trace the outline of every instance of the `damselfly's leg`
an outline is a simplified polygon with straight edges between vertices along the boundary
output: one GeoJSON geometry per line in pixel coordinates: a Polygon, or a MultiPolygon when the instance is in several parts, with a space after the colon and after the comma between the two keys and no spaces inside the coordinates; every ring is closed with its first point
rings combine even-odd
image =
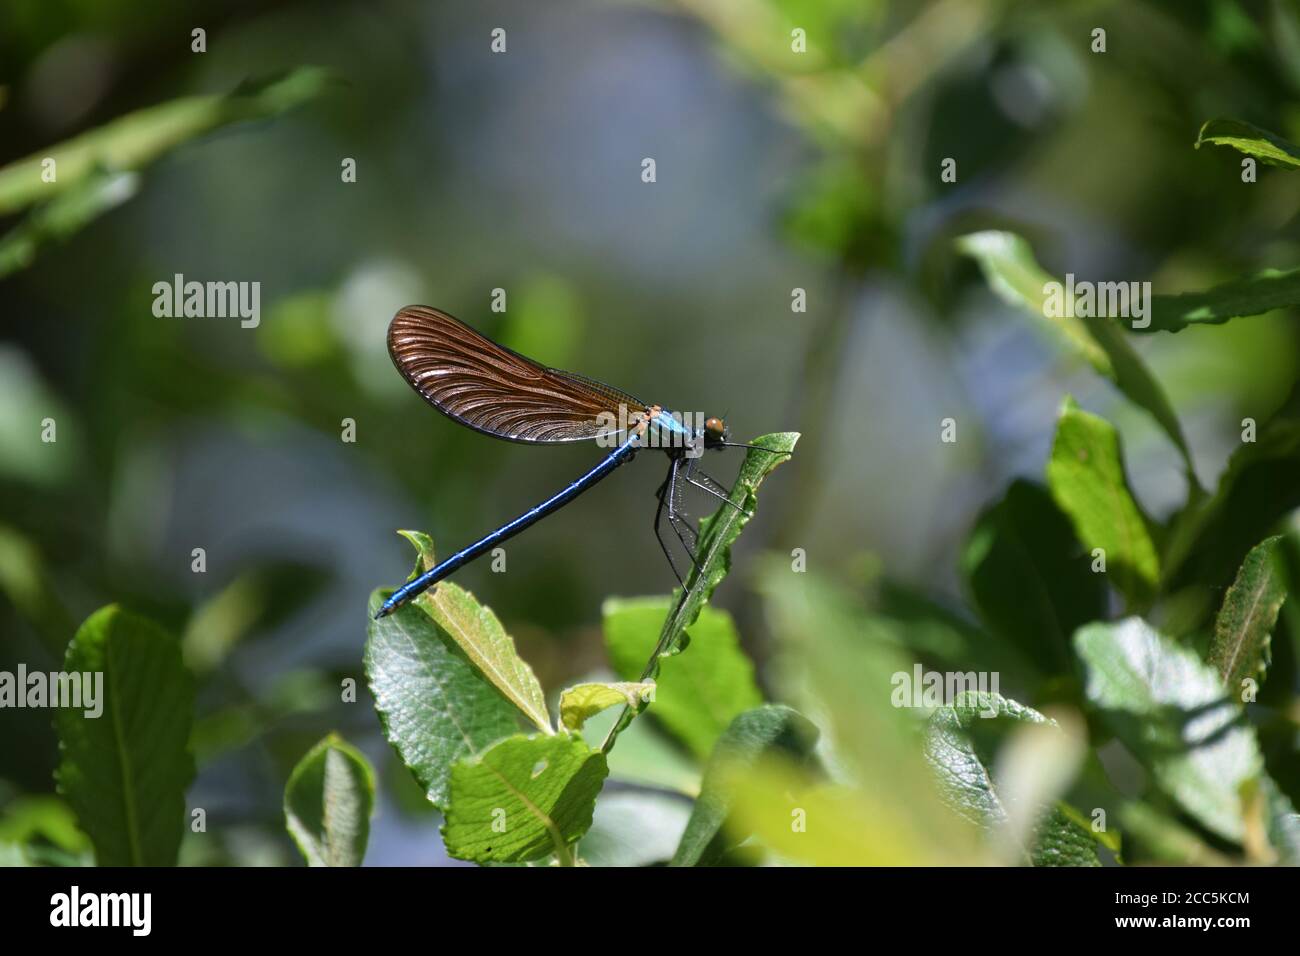
{"type": "Polygon", "coordinates": [[[698,538],[697,531],[683,515],[678,513],[681,508],[681,494],[683,486],[678,483],[678,474],[682,458],[674,458],[668,478],[669,487],[667,496],[668,520],[688,554],[697,572],[700,570],[695,555],[698,538]]]}
{"type": "Polygon", "coordinates": [[[701,468],[695,467],[699,459],[690,459],[684,474],[684,480],[695,487],[705,491],[749,517],[753,515],[730,500],[731,489],[727,488],[715,479],[703,472],[701,468]]]}
{"type": "Polygon", "coordinates": [[[680,585],[685,589],[685,582],[672,556],[670,548],[662,533],[662,519],[666,511],[667,494],[669,490],[671,471],[656,492],[656,496],[659,502],[654,522],[655,535],[680,585]]]}

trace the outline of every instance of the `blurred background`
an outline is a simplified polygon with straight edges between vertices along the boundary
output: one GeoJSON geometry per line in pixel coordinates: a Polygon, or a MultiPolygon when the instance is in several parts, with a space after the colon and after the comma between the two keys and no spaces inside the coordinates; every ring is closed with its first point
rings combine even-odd
{"type": "MultiPolygon", "coordinates": [[[[1029,237],[1048,272],[1096,280],[1152,281],[1157,293],[1190,290],[1297,258],[1300,177],[1266,174],[1244,185],[1236,152],[1192,146],[1203,121],[1225,114],[1300,136],[1300,21],[1294,3],[1227,0],[1049,4],[986,0],[780,0],[180,3],[173,0],[5,0],[0,6],[0,164],[22,159],[132,111],[316,65],[332,77],[298,106],[170,143],[93,221],[42,233],[35,255],[0,280],[0,669],[55,669],[77,623],[102,604],[121,601],[180,634],[200,688],[190,805],[207,808],[210,832],[186,837],[183,862],[296,863],[280,805],[287,770],[322,733],[337,728],[382,768],[369,865],[447,862],[420,795],[384,742],[360,672],[369,592],[402,581],[414,558],[395,528],[426,529],[442,551],[465,544],[562,486],[597,460],[591,447],[517,447],[457,427],[422,403],[389,364],[384,329],[403,304],[435,304],[545,364],[574,369],[665,405],[726,416],[738,441],[785,429],[804,434],[794,459],[771,478],[716,603],[732,611],[769,695],[786,698],[780,634],[754,586],[759,553],[805,549],[810,570],[867,599],[884,586],[963,616],[958,554],[975,518],[1019,475],[1041,480],[1063,394],[1117,424],[1138,499],[1164,519],[1188,494],[1177,452],[1151,420],[996,297],[950,240],[974,228],[1009,227],[1029,237]],[[188,279],[261,282],[261,322],[154,317],[152,285],[180,273],[188,279]],[[359,680],[359,705],[338,702],[344,677],[359,680]],[[957,419],[957,444],[937,440],[943,418],[957,419]],[[57,421],[57,443],[39,441],[44,418],[57,421]],[[1107,30],[1107,52],[1091,52],[1094,28],[1107,30]],[[956,159],[957,182],[940,181],[944,159],[956,159]],[[193,28],[206,29],[206,53],[191,50],[193,28]],[[494,288],[506,289],[507,311],[490,310],[494,288]],[[493,29],[505,29],[506,53],[491,51],[493,29]],[[790,49],[794,29],[806,30],[806,53],[790,49]],[[641,181],[644,158],[655,159],[656,182],[641,181]]],[[[549,692],[603,670],[599,606],[607,596],[667,592],[674,582],[650,529],[660,468],[638,464],[511,543],[504,576],[480,561],[456,578],[498,613],[549,692]]],[[[1179,410],[1202,484],[1213,487],[1248,415],[1264,421],[1292,389],[1300,356],[1293,319],[1279,315],[1133,340],[1179,410]]],[[[57,748],[47,711],[0,713],[0,803],[52,795],[57,748]]],[[[662,779],[698,779],[698,768],[661,746],[662,779]]],[[[739,457],[712,461],[711,473],[729,483],[739,457]]],[[[666,803],[678,828],[690,803],[666,803]]]]}

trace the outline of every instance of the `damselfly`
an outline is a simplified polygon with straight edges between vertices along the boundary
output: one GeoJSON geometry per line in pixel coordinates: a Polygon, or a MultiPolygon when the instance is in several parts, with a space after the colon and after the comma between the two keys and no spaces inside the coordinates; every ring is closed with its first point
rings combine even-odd
{"type": "Polygon", "coordinates": [[[556,443],[593,441],[612,449],[603,460],[564,489],[398,588],[381,606],[375,617],[385,616],[462,567],[578,497],[645,448],[661,448],[670,460],[667,475],[656,493],[658,506],[653,527],[678,582],[685,584],[662,530],[665,519],[694,563],[698,533],[684,515],[682,497],[686,485],[694,486],[734,507],[729,490],[697,467],[703,450],[753,446],[729,441],[728,430],[722,418],[680,415],[592,379],[542,365],[495,342],[442,311],[424,306],[409,306],[396,313],[388,332],[388,350],[398,371],[426,401],[457,422],[494,437],[525,443],[556,443]]]}

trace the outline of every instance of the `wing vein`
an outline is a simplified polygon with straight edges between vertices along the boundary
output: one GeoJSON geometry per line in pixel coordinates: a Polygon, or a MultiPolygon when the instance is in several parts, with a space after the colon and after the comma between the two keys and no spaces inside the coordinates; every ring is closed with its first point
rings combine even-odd
{"type": "Polygon", "coordinates": [[[521,442],[546,443],[580,441],[616,433],[607,416],[612,415],[617,423],[621,404],[634,413],[647,407],[631,395],[591,379],[542,365],[495,342],[446,313],[426,306],[408,306],[397,313],[389,327],[388,346],[394,365],[416,392],[440,411],[460,423],[493,436],[521,442]]]}

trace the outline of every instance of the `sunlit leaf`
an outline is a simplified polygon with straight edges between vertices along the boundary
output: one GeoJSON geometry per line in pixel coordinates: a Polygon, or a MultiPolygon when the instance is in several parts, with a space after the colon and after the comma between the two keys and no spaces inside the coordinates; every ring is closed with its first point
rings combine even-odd
{"type": "Polygon", "coordinates": [[[1271,165],[1295,169],[1300,167],[1300,148],[1275,134],[1243,121],[1225,118],[1208,120],[1199,131],[1195,146],[1198,150],[1205,143],[1228,146],[1271,165]]]}
{"type": "Polygon", "coordinates": [[[461,758],[474,754],[518,731],[518,710],[489,683],[423,609],[411,603],[376,621],[373,616],[390,592],[375,591],[369,601],[370,617],[364,662],[366,674],[386,736],[435,806],[446,810],[451,768],[461,758]]]}
{"type": "MultiPolygon", "coordinates": [[[[513,641],[491,609],[479,604],[471,593],[450,582],[443,581],[418,596],[412,603],[430,616],[435,622],[459,647],[480,672],[505,698],[513,703],[544,733],[553,733],[543,691],[531,667],[519,655],[513,641]]],[[[432,540],[422,532],[402,531],[404,535],[419,551],[416,573],[430,569],[436,565],[432,540]]]]}
{"type": "MultiPolygon", "coordinates": [[[[690,646],[686,652],[660,659],[660,670],[650,714],[701,759],[706,758],[719,738],[738,714],[757,706],[763,701],[755,681],[753,664],[741,649],[733,620],[727,612],[705,606],[687,631],[690,646]]],[[[653,650],[671,606],[666,598],[608,599],[603,606],[603,629],[611,663],[620,677],[631,678],[640,673],[653,650]]]]}
{"type": "Polygon", "coordinates": [[[635,707],[644,701],[653,699],[655,684],[651,682],[593,682],[576,685],[562,691],[560,705],[562,726],[570,730],[579,730],[589,718],[608,708],[621,705],[635,707]]]}
{"type": "MultiPolygon", "coordinates": [[[[678,591],[675,605],[663,623],[659,637],[645,667],[639,676],[640,681],[657,679],[662,658],[678,653],[680,640],[730,569],[730,549],[755,511],[758,487],[770,472],[789,458],[799,437],[797,432],[767,434],[753,440],[735,482],[728,504],[723,504],[712,516],[701,521],[695,566],[683,591],[678,591]]],[[[634,712],[629,708],[615,725],[601,747],[606,751],[612,747],[619,733],[632,719],[634,712]]]]}
{"type": "Polygon", "coordinates": [[[478,756],[459,761],[452,769],[449,800],[442,831],[448,852],[455,857],[480,862],[523,862],[555,853],[562,862],[573,862],[570,846],[590,828],[596,797],[608,772],[604,755],[576,737],[561,734],[553,736],[516,736],[505,739],[478,756]]]}
{"type": "Polygon", "coordinates": [[[1151,772],[1160,788],[1207,828],[1226,839],[1241,842],[1245,836],[1243,790],[1261,775],[1262,760],[1254,732],[1234,700],[1228,696],[1217,673],[1190,651],[1160,634],[1144,621],[1135,617],[1115,623],[1094,623],[1079,630],[1073,642],[1086,670],[1086,696],[1109,727],[1151,772]]]}
{"type": "Polygon", "coordinates": [[[1144,517],[1129,490],[1122,462],[1118,436],[1108,421],[1081,410],[1068,396],[1058,421],[1057,433],[1047,467],[1048,485],[1057,504],[1071,519],[1081,543],[1091,552],[1101,549],[1107,575],[1135,607],[1144,607],[1154,594],[1159,572],[1157,552],[1144,517]]]}

